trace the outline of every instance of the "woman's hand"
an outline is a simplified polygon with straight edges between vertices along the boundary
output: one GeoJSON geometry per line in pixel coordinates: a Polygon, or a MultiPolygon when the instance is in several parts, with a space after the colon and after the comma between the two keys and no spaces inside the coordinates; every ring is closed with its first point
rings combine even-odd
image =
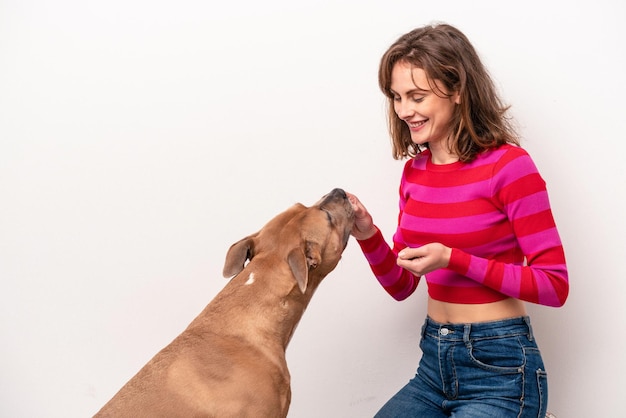
{"type": "Polygon", "coordinates": [[[372,218],[368,211],[355,195],[350,193],[346,193],[355,213],[355,222],[351,234],[358,240],[364,240],[373,236],[377,231],[372,218]]]}
{"type": "Polygon", "coordinates": [[[417,248],[405,248],[399,252],[397,260],[398,265],[408,270],[418,277],[438,269],[447,267],[449,263],[452,249],[439,243],[430,243],[417,248]]]}

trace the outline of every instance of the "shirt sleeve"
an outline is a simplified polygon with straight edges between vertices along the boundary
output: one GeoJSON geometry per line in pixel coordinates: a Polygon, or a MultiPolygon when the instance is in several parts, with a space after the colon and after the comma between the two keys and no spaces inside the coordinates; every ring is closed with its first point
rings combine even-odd
{"type": "Polygon", "coordinates": [[[372,271],[379,282],[388,293],[395,299],[399,301],[406,299],[413,293],[419,284],[420,278],[416,276],[409,271],[398,266],[396,262],[397,258],[397,253],[401,250],[396,243],[393,249],[388,245],[378,227],[377,232],[371,237],[365,240],[358,240],[359,245],[369,264],[372,271]]]}
{"type": "MultiPolygon", "coordinates": [[[[393,250],[385,240],[379,228],[373,236],[366,240],[358,241],[359,244],[369,264],[372,271],[379,282],[391,297],[399,301],[406,299],[416,290],[421,278],[420,276],[416,276],[411,272],[397,265],[397,254],[407,246],[399,241],[399,228],[394,235],[393,240],[394,243],[393,250]]],[[[403,173],[399,189],[399,211],[398,220],[401,219],[406,203],[406,197],[403,192],[403,188],[405,181],[405,176],[403,173]]],[[[411,160],[406,162],[404,169],[406,171],[411,164],[411,160]]]]}

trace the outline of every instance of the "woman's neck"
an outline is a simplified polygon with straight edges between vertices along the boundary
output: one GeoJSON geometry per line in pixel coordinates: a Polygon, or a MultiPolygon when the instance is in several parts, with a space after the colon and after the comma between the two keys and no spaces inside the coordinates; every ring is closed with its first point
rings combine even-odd
{"type": "Polygon", "coordinates": [[[438,165],[450,164],[459,161],[459,157],[455,153],[451,152],[447,145],[443,144],[443,140],[434,144],[429,144],[429,147],[431,155],[431,163],[438,165]]]}

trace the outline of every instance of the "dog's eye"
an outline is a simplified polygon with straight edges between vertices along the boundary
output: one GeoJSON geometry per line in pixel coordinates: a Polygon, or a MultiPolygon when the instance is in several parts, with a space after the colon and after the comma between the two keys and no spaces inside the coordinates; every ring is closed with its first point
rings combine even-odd
{"type": "Polygon", "coordinates": [[[330,212],[322,208],[321,210],[324,212],[325,212],[328,222],[331,223],[333,222],[333,218],[330,212]]]}

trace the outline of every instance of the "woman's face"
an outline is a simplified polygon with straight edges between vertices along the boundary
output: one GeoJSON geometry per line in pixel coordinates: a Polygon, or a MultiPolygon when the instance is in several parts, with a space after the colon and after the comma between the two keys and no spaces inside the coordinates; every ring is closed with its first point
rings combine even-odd
{"type": "MultiPolygon", "coordinates": [[[[451,97],[440,97],[430,88],[429,81],[423,69],[414,67],[408,63],[400,61],[394,65],[392,71],[390,88],[393,94],[394,110],[398,117],[407,123],[413,143],[420,145],[428,143],[432,153],[437,149],[447,149],[446,143],[449,132],[449,126],[455,107],[459,102],[459,95],[455,91],[451,97]]],[[[448,93],[438,80],[433,81],[441,92],[448,93]]]]}

